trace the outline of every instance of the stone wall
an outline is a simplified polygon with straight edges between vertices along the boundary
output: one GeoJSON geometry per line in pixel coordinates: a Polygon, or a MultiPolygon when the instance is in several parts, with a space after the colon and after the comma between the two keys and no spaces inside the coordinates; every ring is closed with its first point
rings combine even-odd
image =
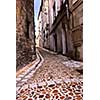
{"type": "Polygon", "coordinates": [[[83,42],[83,0],[69,0],[69,4],[70,16],[70,29],[73,43],[74,49],[74,58],[78,60],[83,60],[83,46],[82,48],[83,42]]]}
{"type": "MultiPolygon", "coordinates": [[[[58,12],[57,13],[57,14],[54,21],[53,22],[50,28],[50,37],[52,36],[54,32],[56,33],[57,37],[57,52],[60,52],[61,53],[77,60],[82,60],[83,58],[82,54],[83,52],[82,53],[83,49],[82,51],[83,47],[82,49],[83,41],[83,31],[82,33],[83,29],[83,1],[81,0],[66,0],[61,6],[58,12]]],[[[53,39],[49,41],[54,41],[53,39]]],[[[59,4],[60,3],[56,2],[57,3],[59,4]]],[[[50,7],[52,6],[50,5],[49,5],[50,7]]],[[[52,17],[49,18],[52,19],[52,17]]],[[[54,47],[53,47],[51,48],[56,48],[54,47]]],[[[51,43],[50,45],[52,45],[51,43]]]]}
{"type": "Polygon", "coordinates": [[[32,55],[35,54],[35,42],[34,27],[34,11],[33,13],[34,9],[33,11],[34,5],[33,0],[16,0],[16,68],[19,69],[19,68],[24,66],[29,63],[33,61],[32,55]]]}

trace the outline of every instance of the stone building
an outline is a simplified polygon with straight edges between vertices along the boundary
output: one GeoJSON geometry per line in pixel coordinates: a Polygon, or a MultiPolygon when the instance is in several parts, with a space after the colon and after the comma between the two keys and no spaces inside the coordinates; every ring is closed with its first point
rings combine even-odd
{"type": "Polygon", "coordinates": [[[22,67],[29,63],[29,62],[33,61],[32,55],[35,55],[35,34],[34,30],[35,32],[34,27],[34,1],[32,0],[16,0],[16,61],[17,59],[16,63],[16,66],[17,68],[22,67]]]}
{"type": "MultiPolygon", "coordinates": [[[[74,59],[78,60],[82,60],[83,58],[82,53],[83,47],[82,49],[83,41],[82,43],[83,39],[82,34],[83,33],[82,28],[83,30],[83,19],[82,21],[83,15],[83,1],[81,0],[46,0],[49,2],[48,3],[48,11],[46,16],[47,16],[48,20],[45,22],[43,22],[41,19],[41,23],[44,23],[40,25],[41,27],[45,27],[41,29],[40,34],[44,35],[43,36],[42,41],[44,41],[43,43],[43,47],[47,48],[53,51],[60,53],[64,55],[69,56],[74,59]],[[44,29],[46,30],[47,28],[47,34],[46,36],[46,31],[44,31],[44,29]],[[46,43],[46,47],[45,45],[46,43]]],[[[40,12],[43,13],[43,10],[40,9],[40,12]]],[[[42,2],[41,6],[42,5],[44,5],[44,2],[42,2]]],[[[45,19],[44,15],[43,17],[42,15],[43,19],[45,19]]],[[[39,12],[39,16],[40,18],[40,14],[39,12]]],[[[42,1],[47,1],[45,0],[44,0],[42,1]]],[[[42,43],[41,40],[40,42],[42,43]]]]}
{"type": "Polygon", "coordinates": [[[49,20],[49,16],[48,12],[49,8],[48,10],[49,4],[49,0],[41,0],[41,4],[38,16],[38,22],[39,26],[38,24],[39,39],[40,43],[39,41],[41,47],[48,48],[49,48],[49,44],[48,46],[49,41],[47,40],[49,40],[48,37],[49,29],[48,31],[49,20]]]}
{"type": "Polygon", "coordinates": [[[83,0],[69,0],[68,4],[69,3],[70,20],[70,30],[72,38],[73,45],[74,49],[74,55],[76,59],[83,60],[83,0]]]}
{"type": "Polygon", "coordinates": [[[43,47],[43,45],[44,39],[42,38],[44,38],[42,34],[42,20],[41,16],[42,12],[40,10],[38,18],[38,28],[37,33],[38,31],[38,37],[37,38],[39,42],[39,46],[42,47],[43,47]]]}

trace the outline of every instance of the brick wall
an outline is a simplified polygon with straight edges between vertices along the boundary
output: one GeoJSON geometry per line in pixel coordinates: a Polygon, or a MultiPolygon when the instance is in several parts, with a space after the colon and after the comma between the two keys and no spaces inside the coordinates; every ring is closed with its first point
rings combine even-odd
{"type": "Polygon", "coordinates": [[[34,48],[34,45],[35,47],[34,42],[35,44],[34,39],[35,41],[34,36],[34,17],[33,19],[34,14],[33,9],[34,5],[33,4],[33,0],[16,0],[16,67],[19,68],[24,66],[30,62],[33,61],[32,56],[35,51],[32,51],[32,47],[31,49],[32,45],[34,48]]]}

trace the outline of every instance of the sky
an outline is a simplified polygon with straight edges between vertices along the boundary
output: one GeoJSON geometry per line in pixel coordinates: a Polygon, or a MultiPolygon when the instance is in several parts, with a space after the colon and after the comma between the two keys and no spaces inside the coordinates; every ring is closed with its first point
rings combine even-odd
{"type": "Polygon", "coordinates": [[[34,5],[35,17],[35,24],[37,27],[37,17],[39,12],[41,1],[42,0],[34,0],[34,5]]]}

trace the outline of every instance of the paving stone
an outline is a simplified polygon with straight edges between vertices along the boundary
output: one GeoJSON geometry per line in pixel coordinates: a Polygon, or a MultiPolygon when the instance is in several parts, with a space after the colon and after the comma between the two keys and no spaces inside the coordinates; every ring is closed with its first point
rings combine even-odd
{"type": "Polygon", "coordinates": [[[42,91],[42,94],[46,94],[47,92],[46,91],[42,91]]]}
{"type": "Polygon", "coordinates": [[[68,61],[62,63],[68,67],[81,67],[83,65],[82,62],[72,60],[68,60],[68,61]]]}
{"type": "Polygon", "coordinates": [[[71,92],[70,91],[69,95],[73,96],[73,93],[71,92]]]}
{"type": "Polygon", "coordinates": [[[16,87],[16,91],[18,91],[20,89],[20,85],[19,87],[16,87]]]}
{"type": "Polygon", "coordinates": [[[29,85],[30,87],[35,88],[33,87],[37,88],[37,83],[33,83],[29,85]]]}
{"type": "Polygon", "coordinates": [[[27,82],[28,79],[24,78],[26,79],[21,80],[21,82],[27,82]]]}
{"type": "Polygon", "coordinates": [[[26,75],[27,74],[27,70],[26,70],[21,74],[26,75]]]}
{"type": "MultiPolygon", "coordinates": [[[[68,98],[64,98],[64,100],[68,100],[68,98]]],[[[73,98],[73,100],[74,100],[74,99],[73,98]]]]}
{"type": "MultiPolygon", "coordinates": [[[[48,56],[45,52],[44,57],[44,63],[42,65],[34,75],[32,78],[31,75],[37,70],[33,70],[28,74],[29,78],[25,78],[23,79],[28,79],[27,82],[28,85],[29,83],[29,88],[26,84],[26,88],[25,85],[22,85],[22,88],[18,90],[19,89],[16,89],[17,93],[16,100],[24,100],[23,98],[25,98],[25,94],[27,97],[27,99],[24,99],[27,100],[30,98],[32,98],[32,100],[82,100],[83,90],[82,84],[83,86],[83,81],[82,76],[79,75],[79,77],[75,76],[77,75],[77,72],[74,73],[74,72],[73,68],[68,68],[66,67],[62,64],[61,63],[63,56],[62,59],[59,55],[58,59],[55,54],[55,56],[50,54],[48,56]],[[48,78],[49,76],[49,80],[48,82],[48,78]],[[42,88],[39,88],[40,87],[42,88]]],[[[27,72],[26,70],[25,72],[27,72]]]]}
{"type": "Polygon", "coordinates": [[[25,76],[21,74],[22,75],[20,75],[16,78],[21,78],[25,76]]]}
{"type": "Polygon", "coordinates": [[[79,89],[83,88],[79,85],[76,87],[79,89]]]}
{"type": "Polygon", "coordinates": [[[34,93],[34,91],[31,91],[32,96],[34,93]]]}
{"type": "Polygon", "coordinates": [[[55,83],[59,85],[63,83],[62,79],[57,79],[59,80],[54,80],[55,83]]]}
{"type": "Polygon", "coordinates": [[[26,76],[24,77],[28,79],[31,77],[28,75],[26,76]]]}
{"type": "Polygon", "coordinates": [[[71,79],[65,79],[63,80],[67,85],[69,81],[70,83],[71,81],[71,79]]]}
{"type": "Polygon", "coordinates": [[[64,96],[60,96],[60,99],[64,99],[66,97],[64,96]]]}
{"type": "Polygon", "coordinates": [[[42,83],[38,83],[37,87],[39,88],[40,86],[42,89],[42,86],[46,86],[47,85],[46,82],[40,82],[42,83]]]}
{"type": "Polygon", "coordinates": [[[26,90],[24,89],[28,89],[29,85],[28,84],[24,84],[22,88],[22,89],[26,90]]]}
{"type": "Polygon", "coordinates": [[[55,86],[55,82],[53,81],[47,81],[47,83],[48,87],[52,87],[55,86]]]}
{"type": "Polygon", "coordinates": [[[74,78],[70,80],[73,82],[79,82],[79,79],[74,78]]]}
{"type": "Polygon", "coordinates": [[[82,100],[82,97],[78,96],[77,95],[76,100],[82,100]]]}
{"type": "Polygon", "coordinates": [[[24,74],[25,75],[30,71],[25,71],[24,74]]]}
{"type": "Polygon", "coordinates": [[[35,70],[32,70],[31,73],[34,74],[35,72],[35,70]]]}
{"type": "Polygon", "coordinates": [[[34,100],[31,98],[27,99],[30,100],[34,100]]]}
{"type": "Polygon", "coordinates": [[[21,75],[25,75],[25,71],[24,70],[21,74],[21,75]]]}
{"type": "Polygon", "coordinates": [[[21,80],[20,76],[19,78],[16,78],[16,81],[20,81],[21,80]]]}
{"type": "Polygon", "coordinates": [[[51,93],[58,94],[58,90],[53,90],[53,92],[51,93]]]}
{"type": "Polygon", "coordinates": [[[56,98],[57,99],[60,97],[57,95],[56,98]]]}
{"type": "Polygon", "coordinates": [[[68,93],[68,89],[64,88],[61,88],[61,90],[64,94],[67,93],[68,93]]]}
{"type": "Polygon", "coordinates": [[[80,82],[83,82],[83,79],[79,79],[80,82]]]}
{"type": "Polygon", "coordinates": [[[20,75],[16,78],[20,78],[24,77],[24,75],[20,75]]]}
{"type": "Polygon", "coordinates": [[[24,91],[25,90],[21,89],[20,93],[24,93],[24,91]]]}
{"type": "Polygon", "coordinates": [[[68,100],[72,100],[72,96],[68,96],[68,100]]]}
{"type": "Polygon", "coordinates": [[[43,98],[45,96],[43,95],[39,95],[39,98],[43,98]]]}
{"type": "Polygon", "coordinates": [[[25,95],[23,95],[21,96],[22,100],[26,100],[28,97],[25,95]]]}
{"type": "Polygon", "coordinates": [[[50,95],[48,94],[46,94],[45,98],[50,98],[50,95]]]}
{"type": "Polygon", "coordinates": [[[30,76],[34,75],[33,74],[31,70],[31,73],[27,74],[30,76]]]}
{"type": "Polygon", "coordinates": [[[19,82],[19,84],[18,82],[16,86],[18,87],[23,85],[25,83],[23,82],[19,82]]]}

